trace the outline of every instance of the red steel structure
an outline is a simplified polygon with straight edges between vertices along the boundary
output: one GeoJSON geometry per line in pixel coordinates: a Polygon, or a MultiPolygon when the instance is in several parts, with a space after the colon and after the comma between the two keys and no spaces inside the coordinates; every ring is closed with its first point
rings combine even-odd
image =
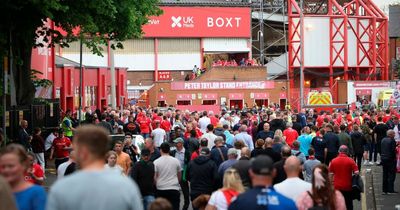
{"type": "MultiPolygon", "coordinates": [[[[329,65],[323,66],[302,66],[308,71],[329,72],[329,88],[334,96],[337,88],[334,76],[341,75],[340,79],[349,80],[388,80],[389,76],[388,17],[370,0],[356,0],[350,1],[340,4],[335,0],[327,0],[323,7],[325,9],[323,13],[307,13],[307,8],[302,10],[296,0],[288,0],[288,71],[290,82],[290,90],[293,90],[290,99],[291,104],[296,107],[299,98],[298,85],[295,85],[299,78],[298,74],[300,67],[300,63],[304,63],[304,45],[304,35],[302,38],[300,30],[303,30],[300,18],[314,17],[329,18],[329,53],[329,65]],[[355,53],[356,51],[355,59],[349,60],[349,46],[356,46],[355,53]],[[354,33],[355,40],[349,40],[349,33],[354,33]]],[[[334,103],[337,99],[334,97],[334,103]]]]}

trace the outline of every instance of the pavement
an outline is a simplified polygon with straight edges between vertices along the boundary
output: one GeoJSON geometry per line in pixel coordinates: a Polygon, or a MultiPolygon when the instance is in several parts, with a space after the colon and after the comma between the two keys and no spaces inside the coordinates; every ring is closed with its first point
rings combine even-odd
{"type": "MultiPolygon", "coordinates": [[[[400,197],[400,193],[396,194],[386,195],[382,195],[382,166],[378,166],[374,165],[375,166],[366,167],[366,168],[371,170],[373,186],[373,194],[374,196],[367,199],[371,199],[375,200],[375,209],[373,205],[372,205],[367,209],[386,210],[390,210],[395,209],[397,205],[399,206],[397,209],[400,209],[400,197]]],[[[400,192],[400,173],[397,173],[395,183],[394,185],[395,191],[400,192]]]]}

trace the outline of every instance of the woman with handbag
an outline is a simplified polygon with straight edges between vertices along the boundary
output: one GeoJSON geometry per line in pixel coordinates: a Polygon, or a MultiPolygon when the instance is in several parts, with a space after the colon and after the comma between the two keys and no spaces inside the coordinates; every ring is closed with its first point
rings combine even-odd
{"type": "Polygon", "coordinates": [[[314,168],[312,176],[312,187],[311,191],[304,192],[297,200],[296,205],[299,210],[312,210],[310,209],[317,210],[321,209],[334,210],[346,210],[345,201],[343,195],[339,191],[335,190],[330,180],[329,176],[329,172],[327,166],[322,163],[314,168]]]}

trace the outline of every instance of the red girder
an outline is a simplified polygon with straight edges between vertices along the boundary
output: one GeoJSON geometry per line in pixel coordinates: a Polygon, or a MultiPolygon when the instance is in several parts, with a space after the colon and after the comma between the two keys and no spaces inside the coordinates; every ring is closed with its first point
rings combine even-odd
{"type": "MultiPolygon", "coordinates": [[[[356,41],[356,60],[350,68],[358,73],[353,77],[360,80],[360,73],[366,72],[370,73],[366,80],[375,79],[387,80],[389,73],[388,66],[389,62],[388,33],[388,20],[385,14],[370,0],[353,0],[343,5],[338,4],[336,0],[328,0],[327,4],[328,10],[326,15],[316,15],[304,14],[303,17],[329,17],[329,28],[330,52],[329,65],[324,67],[322,66],[315,67],[311,66],[307,66],[307,68],[319,70],[324,69],[329,70],[330,77],[329,80],[331,89],[333,86],[333,68],[338,69],[343,68],[344,79],[348,79],[347,71],[349,67],[348,56],[348,33],[354,34],[356,41]],[[381,77],[377,78],[376,74],[380,70],[381,77]],[[351,30],[347,30],[349,25],[351,30]]],[[[290,89],[294,88],[294,80],[299,78],[294,78],[294,69],[298,68],[298,64],[303,62],[304,58],[300,55],[303,40],[300,36],[300,13],[301,11],[296,0],[288,0],[289,32],[289,69],[290,89]]]]}

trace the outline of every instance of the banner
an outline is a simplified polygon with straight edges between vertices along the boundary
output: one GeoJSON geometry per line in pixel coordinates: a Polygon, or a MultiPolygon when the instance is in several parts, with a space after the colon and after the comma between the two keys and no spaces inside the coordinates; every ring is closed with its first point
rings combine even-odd
{"type": "Polygon", "coordinates": [[[251,35],[250,28],[251,30],[251,11],[249,7],[159,7],[163,10],[163,14],[157,17],[150,17],[147,24],[143,26],[144,37],[234,37],[249,38],[251,35]]]}
{"type": "Polygon", "coordinates": [[[171,80],[171,75],[169,71],[158,71],[158,75],[157,76],[159,81],[167,81],[171,80]]]}
{"type": "Polygon", "coordinates": [[[274,87],[274,82],[272,81],[247,81],[243,82],[175,82],[171,83],[171,90],[198,90],[225,89],[273,89],[274,87]]]}

